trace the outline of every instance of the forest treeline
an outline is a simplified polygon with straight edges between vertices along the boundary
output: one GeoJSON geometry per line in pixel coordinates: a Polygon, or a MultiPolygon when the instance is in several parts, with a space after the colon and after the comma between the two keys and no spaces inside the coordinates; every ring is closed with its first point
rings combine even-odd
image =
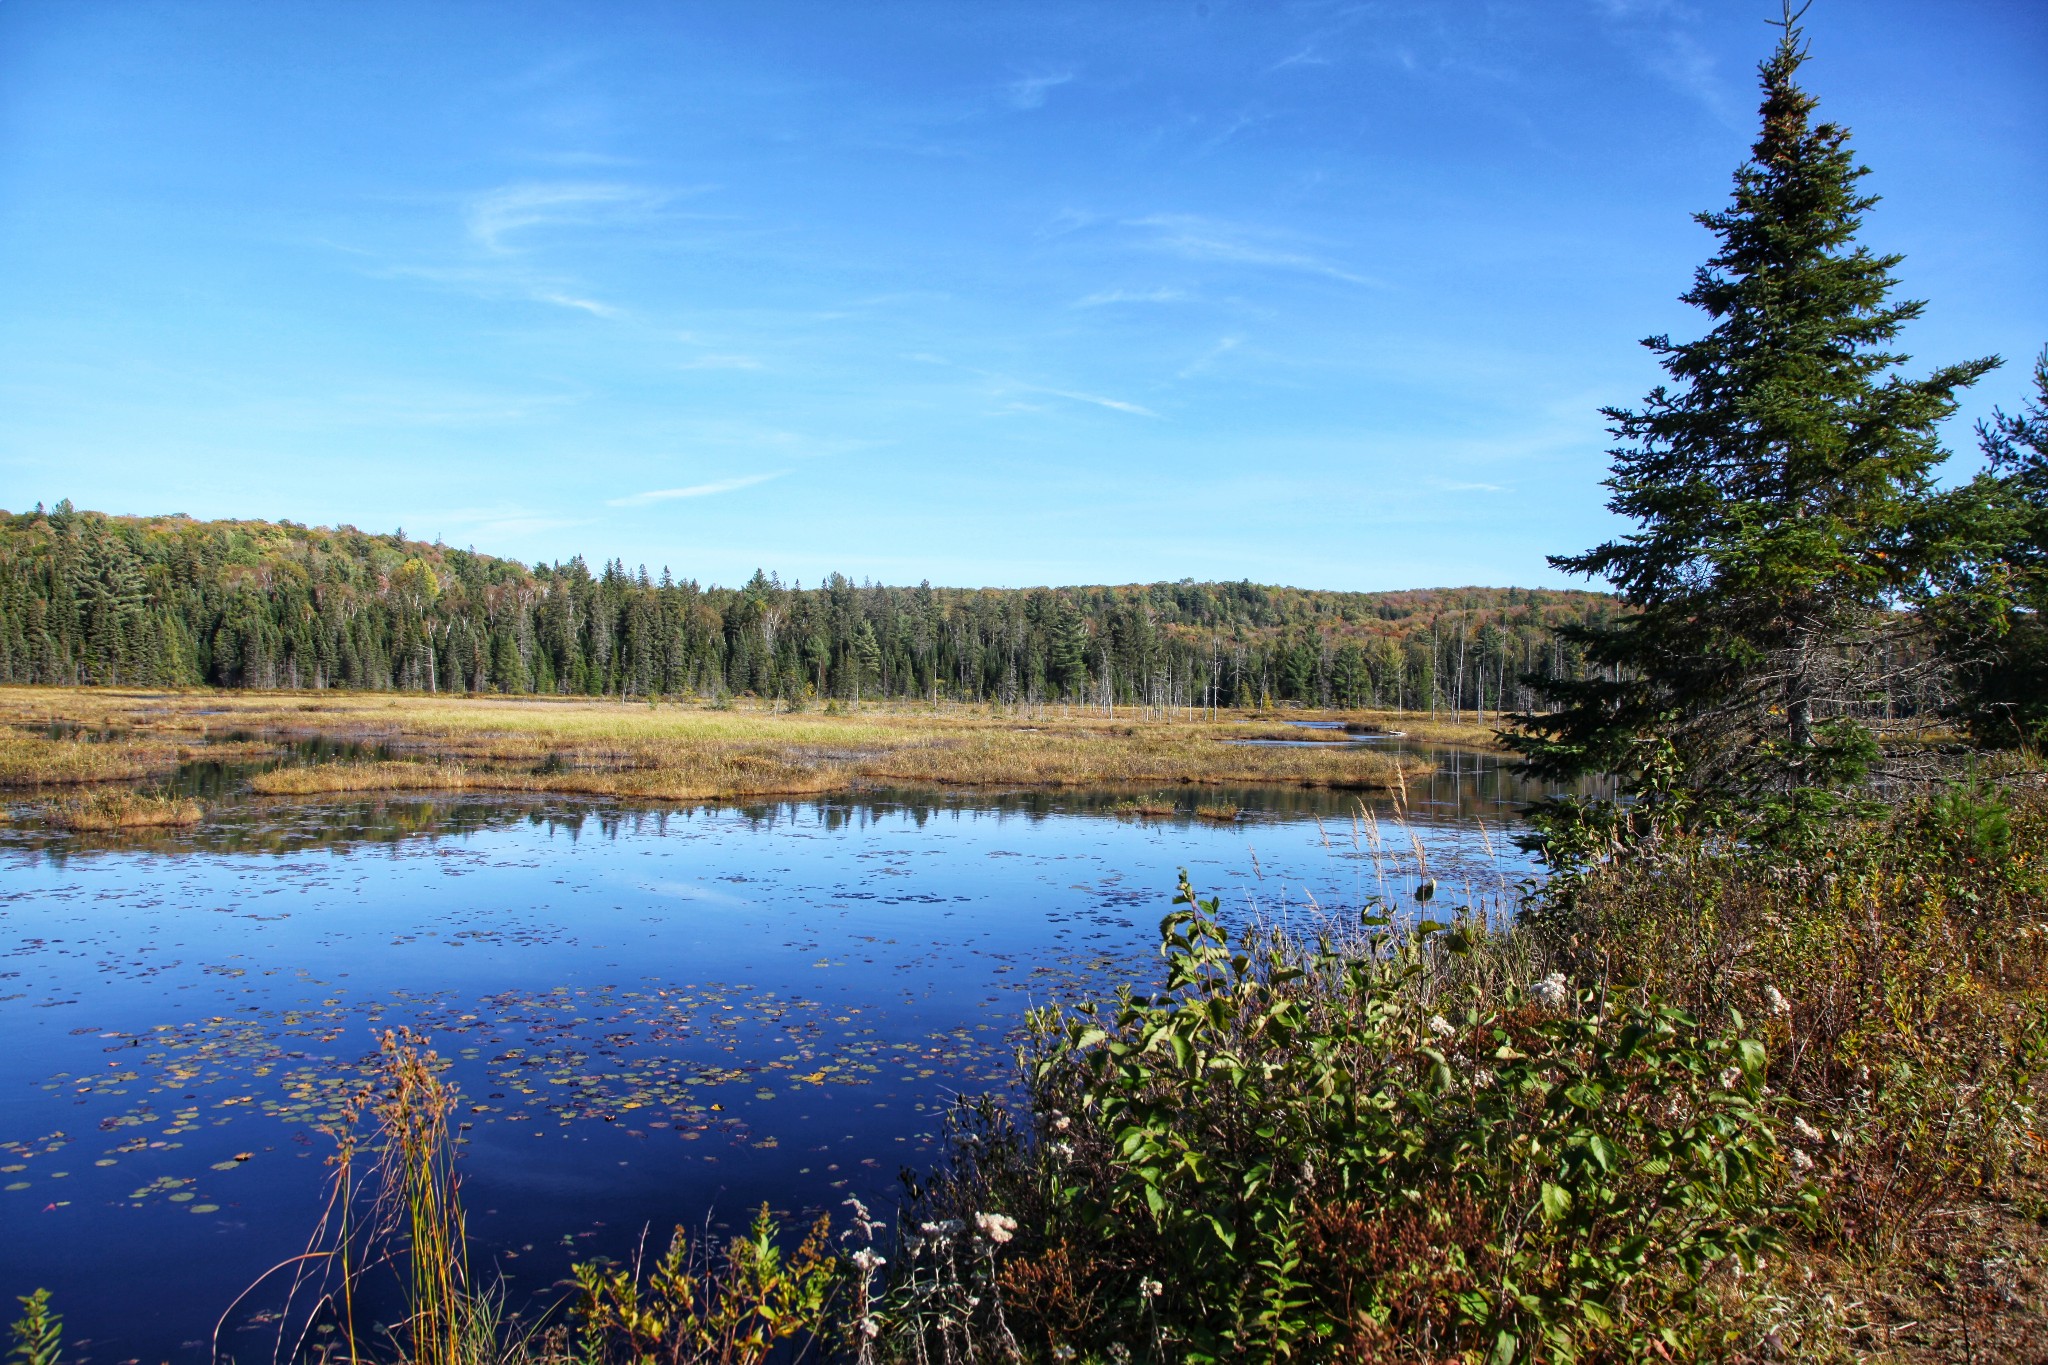
{"type": "Polygon", "coordinates": [[[837,574],[809,588],[759,572],[742,587],[707,586],[610,562],[594,574],[581,558],[540,566],[383,534],[282,523],[109,516],[69,505],[0,516],[0,682],[655,696],[749,694],[786,700],[888,698],[1222,707],[1281,702],[1435,710],[1509,710],[1530,702],[1522,675],[1580,676],[1583,660],[1556,628],[1601,624],[1617,609],[1607,594],[1572,590],[1468,588],[1376,593],[1299,590],[1240,582],[1017,589],[904,588],[853,582],[837,574]]]}

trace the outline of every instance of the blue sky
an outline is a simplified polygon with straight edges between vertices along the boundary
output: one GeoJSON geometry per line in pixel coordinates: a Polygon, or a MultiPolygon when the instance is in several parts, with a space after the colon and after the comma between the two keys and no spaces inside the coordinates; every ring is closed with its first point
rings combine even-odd
{"type": "MultiPolygon", "coordinates": [[[[1417,0],[1413,3],[773,3],[247,3],[0,0],[0,501],[392,528],[533,561],[580,553],[731,583],[755,569],[979,586],[1217,577],[1354,589],[1565,582],[1542,558],[1604,537],[1602,403],[1635,403],[1658,376],[1638,338],[1700,329],[1676,300],[1710,243],[1688,215],[1720,204],[1753,132],[1754,64],[1771,43],[1768,0],[1417,0]]],[[[1817,0],[1806,80],[1873,169],[1869,244],[1907,253],[1902,281],[1931,307],[1905,340],[1922,365],[2004,353],[1950,438],[1967,468],[1970,418],[2023,397],[2026,362],[2048,337],[2048,7],[2017,1],[1817,0]]]]}

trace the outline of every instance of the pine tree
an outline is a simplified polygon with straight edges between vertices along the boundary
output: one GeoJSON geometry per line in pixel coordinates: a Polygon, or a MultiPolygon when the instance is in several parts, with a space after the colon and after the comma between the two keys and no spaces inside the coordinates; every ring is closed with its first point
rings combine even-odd
{"type": "Polygon", "coordinates": [[[882,664],[880,647],[871,624],[862,619],[854,633],[851,650],[853,686],[853,701],[859,701],[871,682],[878,688],[882,682],[882,664]]]}
{"type": "Polygon", "coordinates": [[[1777,49],[1760,66],[1762,127],[1725,210],[1696,216],[1720,244],[1681,300],[1705,311],[1713,325],[1698,341],[1646,340],[1672,381],[1653,390],[1641,409],[1604,409],[1616,439],[1608,508],[1637,523],[1634,530],[1582,554],[1551,558],[1558,569],[1610,581],[1630,610],[1611,624],[1568,631],[1593,667],[1588,680],[1525,679],[1556,711],[1520,716],[1512,743],[1543,776],[1615,771],[1640,786],[1671,782],[1690,790],[1734,794],[1822,785],[1849,777],[1874,751],[1851,714],[1874,699],[1883,633],[1904,620],[1891,607],[1930,571],[1936,541],[1925,533],[1932,472],[1944,457],[1934,427],[1955,410],[1957,393],[1999,362],[1994,358],[1945,367],[1918,381],[1897,373],[1907,358],[1885,348],[1925,305],[1890,301],[1899,255],[1875,255],[1855,240],[1871,206],[1845,128],[1812,120],[1817,102],[1794,81],[1808,53],[1788,4],[1777,49]]]}
{"type": "Polygon", "coordinates": [[[1979,742],[1999,747],[2048,746],[2048,348],[2035,360],[2033,397],[2016,415],[1997,410],[1977,431],[1990,470],[1948,499],[1949,524],[1966,548],[1962,563],[1929,610],[1943,624],[1943,652],[1957,663],[1961,691],[1954,710],[1979,742]]]}
{"type": "Polygon", "coordinates": [[[1055,619],[1051,647],[1050,668],[1052,679],[1064,697],[1077,701],[1083,699],[1087,682],[1086,650],[1089,642],[1083,618],[1067,599],[1061,598],[1055,619]]]}

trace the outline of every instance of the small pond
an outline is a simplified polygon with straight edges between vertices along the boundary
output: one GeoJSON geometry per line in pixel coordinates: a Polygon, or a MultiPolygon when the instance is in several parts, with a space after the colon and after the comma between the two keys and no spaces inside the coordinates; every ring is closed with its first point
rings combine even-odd
{"type": "MultiPolygon", "coordinates": [[[[0,831],[0,1295],[52,1288],[80,1362],[207,1361],[217,1319],[265,1269],[303,1250],[321,1208],[332,1141],[319,1129],[389,1027],[428,1033],[463,1094],[460,1169],[474,1252],[520,1296],[547,1296],[574,1258],[625,1257],[675,1224],[737,1226],[762,1202],[789,1216],[832,1210],[851,1194],[892,1211],[899,1169],[930,1165],[941,1111],[953,1095],[1007,1087],[1024,1010],[1156,977],[1155,932],[1181,865],[1236,918],[1297,919],[1413,886],[1412,830],[1442,885],[1434,910],[1499,898],[1528,867],[1509,839],[1518,804],[1537,796],[1490,757],[1402,744],[1440,763],[1435,777],[1409,783],[1401,825],[1389,801],[1305,790],[1179,790],[1176,815],[1136,818],[1111,795],[876,792],[812,800],[651,809],[549,799],[421,798],[282,803],[233,794],[230,774],[195,783],[224,798],[195,830],[133,839],[0,831]],[[1240,807],[1236,823],[1197,818],[1195,802],[1240,807]]],[[[221,1327],[222,1348],[248,1360],[271,1354],[279,1296],[266,1288],[245,1298],[221,1327]]]]}

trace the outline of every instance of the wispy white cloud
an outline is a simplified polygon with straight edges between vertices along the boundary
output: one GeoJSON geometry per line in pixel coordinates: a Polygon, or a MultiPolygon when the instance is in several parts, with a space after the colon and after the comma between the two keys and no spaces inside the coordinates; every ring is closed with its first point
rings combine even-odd
{"type": "Polygon", "coordinates": [[[604,152],[572,150],[557,150],[527,153],[525,158],[542,165],[566,167],[590,167],[621,168],[638,166],[645,163],[639,158],[604,152]]]}
{"type": "Polygon", "coordinates": [[[1234,114],[1220,130],[1204,140],[1200,147],[1202,153],[1210,152],[1229,143],[1245,130],[1256,127],[1271,120],[1272,115],[1259,110],[1245,109],[1234,114]]]}
{"type": "Polygon", "coordinates": [[[1187,379],[1207,369],[1218,359],[1239,347],[1244,339],[1238,336],[1226,336],[1221,338],[1201,355],[1177,373],[1177,378],[1187,379]]]}
{"type": "Polygon", "coordinates": [[[676,197],[705,188],[676,189],[615,182],[553,181],[508,184],[471,196],[462,207],[464,232],[471,249],[464,263],[445,265],[393,265],[372,273],[383,276],[424,280],[487,299],[523,299],[614,321],[629,317],[629,310],[592,295],[574,276],[534,265],[533,244],[521,238],[529,230],[554,226],[602,226],[626,228],[677,216],[668,206],[676,197]]]}
{"type": "Polygon", "coordinates": [[[493,542],[520,536],[591,524],[589,518],[567,518],[540,512],[516,505],[497,506],[410,513],[401,522],[428,534],[465,543],[483,542],[488,546],[493,542]]]}
{"type": "Polygon", "coordinates": [[[1446,492],[1475,492],[1498,493],[1509,491],[1505,486],[1481,482],[1458,482],[1433,480],[1430,485],[1438,490],[1446,492]]]}
{"type": "Polygon", "coordinates": [[[1187,301],[1190,296],[1183,291],[1169,288],[1157,288],[1149,290],[1110,289],[1091,294],[1075,301],[1071,306],[1077,308],[1090,308],[1118,304],[1134,304],[1138,303],[1161,304],[1187,301]]]}
{"type": "Polygon", "coordinates": [[[1076,75],[1071,69],[1059,72],[1035,75],[1014,80],[1007,85],[1008,100],[1012,108],[1020,110],[1034,110],[1045,105],[1049,90],[1073,81],[1076,75]]]}
{"type": "Polygon", "coordinates": [[[396,377],[357,383],[329,380],[325,385],[299,395],[268,394],[239,408],[245,416],[288,429],[328,429],[340,426],[397,430],[482,428],[534,424],[555,420],[567,409],[587,401],[591,394],[580,386],[566,385],[553,389],[496,389],[439,384],[429,380],[409,381],[396,377]]]}
{"type": "Polygon", "coordinates": [[[643,491],[622,497],[607,500],[607,505],[614,507],[634,507],[675,500],[712,496],[751,487],[784,476],[789,471],[778,471],[770,473],[738,477],[679,488],[643,491]]]}
{"type": "Polygon", "coordinates": [[[706,354],[679,363],[677,368],[685,370],[760,370],[766,367],[763,362],[752,356],[737,354],[706,354]]]}
{"type": "MultiPolygon", "coordinates": [[[[1003,391],[1045,395],[1148,418],[1160,419],[1162,414],[1137,403],[1082,391],[1033,383],[1006,374],[968,366],[958,366],[962,370],[994,382],[1003,391]]],[[[951,367],[953,363],[942,357],[927,353],[912,353],[905,358],[918,362],[951,367]]],[[[1037,410],[1026,405],[1012,404],[1013,409],[1037,410]]]]}
{"type": "Polygon", "coordinates": [[[470,239],[489,253],[510,254],[519,248],[507,240],[511,235],[530,228],[554,225],[582,225],[647,218],[672,196],[640,185],[608,182],[530,182],[503,186],[472,197],[465,210],[470,239]]]}
{"type": "Polygon", "coordinates": [[[1593,0],[1593,6],[1617,31],[1617,39],[1650,73],[1703,106],[1722,123],[1739,126],[1744,112],[1737,90],[1723,79],[1712,54],[1682,25],[1696,21],[1692,9],[1673,0],[1593,0]]]}
{"type": "Polygon", "coordinates": [[[1078,391],[1026,384],[1013,380],[1006,381],[1027,392],[1040,393],[1077,402],[1099,406],[1111,410],[1156,419],[1162,414],[1133,402],[1078,391]]]}
{"type": "Polygon", "coordinates": [[[1094,226],[1100,219],[1100,215],[1086,210],[1066,208],[1055,213],[1049,222],[1035,233],[1040,239],[1053,239],[1094,226]]]}
{"type": "Polygon", "coordinates": [[[614,319],[624,316],[622,310],[601,302],[547,289],[536,289],[531,296],[537,301],[549,303],[574,310],[583,311],[599,317],[614,319]]]}
{"type": "Polygon", "coordinates": [[[1332,60],[1317,53],[1315,43],[1311,42],[1292,54],[1277,61],[1265,69],[1264,74],[1271,74],[1293,66],[1329,66],[1332,60]]]}
{"type": "Polygon", "coordinates": [[[1676,0],[1594,0],[1594,7],[1614,19],[1629,19],[1646,16],[1657,17],[1671,12],[1678,8],[1676,0]]]}
{"type": "Polygon", "coordinates": [[[1301,248],[1290,237],[1272,231],[1191,215],[1160,214],[1129,220],[1125,225],[1147,231],[1143,246],[1197,261],[1238,264],[1314,274],[1365,287],[1386,287],[1384,282],[1355,272],[1301,248]]]}
{"type": "Polygon", "coordinates": [[[373,277],[416,279],[490,300],[521,299],[551,305],[611,320],[626,317],[625,309],[573,292],[574,283],[508,263],[486,267],[464,266],[391,266],[370,272],[373,277]]]}

